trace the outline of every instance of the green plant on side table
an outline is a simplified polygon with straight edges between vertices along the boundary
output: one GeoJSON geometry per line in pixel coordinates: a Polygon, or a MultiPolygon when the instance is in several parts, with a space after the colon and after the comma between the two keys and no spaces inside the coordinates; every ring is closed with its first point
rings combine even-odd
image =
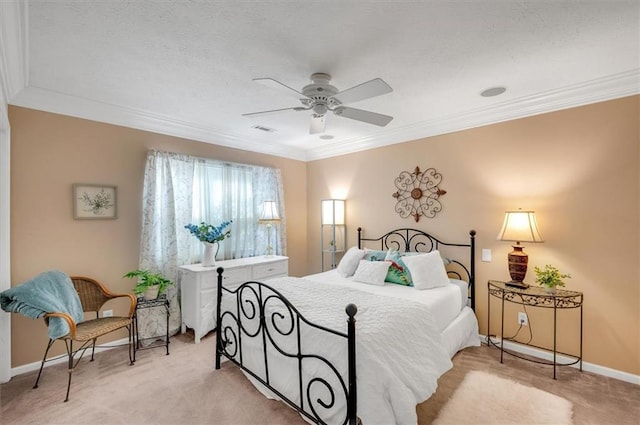
{"type": "Polygon", "coordinates": [[[133,288],[133,292],[137,295],[143,294],[143,297],[148,300],[155,299],[165,291],[166,287],[174,283],[159,273],[153,273],[147,270],[135,270],[127,273],[122,277],[129,278],[137,278],[138,280],[137,285],[133,288]]]}
{"type": "Polygon", "coordinates": [[[546,291],[549,293],[555,293],[557,287],[563,287],[566,283],[561,279],[569,278],[572,276],[569,274],[565,274],[561,273],[557,268],[547,263],[544,268],[534,267],[534,270],[536,274],[536,281],[539,285],[544,286],[546,291]]]}

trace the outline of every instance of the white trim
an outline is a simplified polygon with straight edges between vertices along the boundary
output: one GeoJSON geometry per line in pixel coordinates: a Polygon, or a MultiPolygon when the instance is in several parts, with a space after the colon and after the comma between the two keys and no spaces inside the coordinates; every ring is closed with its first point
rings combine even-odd
{"type": "Polygon", "coordinates": [[[0,83],[5,96],[5,100],[9,102],[22,90],[28,85],[28,41],[26,29],[28,24],[28,19],[27,12],[28,2],[12,0],[7,1],[3,0],[0,4],[0,73],[2,80],[0,83]]]}
{"type": "MultiPolygon", "coordinates": [[[[41,361],[35,362],[13,368],[11,370],[11,377],[34,371],[37,371],[40,367],[41,361]]],[[[118,348],[124,345],[126,346],[128,343],[128,338],[124,338],[119,340],[109,342],[108,345],[96,346],[95,353],[103,352],[114,348],[118,348]]],[[[68,362],[68,356],[65,354],[58,356],[54,356],[55,360],[49,360],[46,364],[45,362],[45,367],[53,366],[54,365],[68,362]]],[[[47,347],[43,346],[43,350],[47,347]]]]}
{"type": "Polygon", "coordinates": [[[550,112],[640,94],[640,67],[635,69],[556,89],[499,103],[488,107],[475,109],[384,131],[374,136],[335,141],[331,144],[306,149],[268,143],[258,139],[241,138],[214,128],[145,111],[73,96],[29,85],[28,40],[28,0],[2,0],[0,6],[0,68],[4,65],[6,73],[4,83],[8,102],[14,105],[184,138],[265,154],[305,161],[316,160],[468,129],[550,112]]]}
{"type": "Polygon", "coordinates": [[[316,148],[301,149],[238,137],[213,128],[174,119],[170,117],[149,112],[72,96],[33,86],[26,87],[10,102],[14,105],[97,121],[245,150],[304,161],[321,159],[468,129],[526,117],[639,94],[640,68],[534,95],[511,100],[490,106],[384,131],[374,136],[342,140],[316,148]]]}
{"type": "Polygon", "coordinates": [[[69,95],[33,86],[25,87],[16,97],[11,99],[11,104],[18,106],[90,120],[147,131],[244,150],[305,161],[306,157],[305,150],[277,144],[266,143],[262,140],[252,140],[238,137],[215,128],[175,119],[171,117],[146,111],[69,95]]]}
{"type": "Polygon", "coordinates": [[[308,150],[307,161],[321,159],[370,149],[454,132],[536,115],[634,95],[640,93],[640,68],[554,90],[512,100],[493,105],[489,107],[466,111],[457,114],[426,121],[384,132],[374,136],[342,141],[308,150]]]}
{"type": "MultiPolygon", "coordinates": [[[[606,367],[583,361],[583,370],[638,385],[640,385],[640,375],[636,375],[606,367]]],[[[551,361],[552,359],[552,353],[539,349],[522,345],[508,341],[504,341],[505,348],[516,352],[551,361]]],[[[13,376],[38,370],[41,362],[39,361],[11,369],[11,376],[13,376]]],[[[110,342],[108,346],[95,347],[97,353],[128,344],[128,339],[124,338],[119,340],[110,342]]],[[[45,367],[65,362],[67,361],[67,357],[63,356],[61,358],[46,363],[45,367]]],[[[557,361],[563,362],[572,361],[573,359],[561,355],[557,355],[557,361]]],[[[486,336],[479,334],[481,341],[486,341],[486,336]]],[[[578,364],[570,366],[575,368],[579,368],[578,364]]],[[[499,338],[494,337],[494,341],[499,342],[499,338]]]]}
{"type": "MultiPolygon", "coordinates": [[[[599,365],[583,361],[583,370],[634,384],[640,385],[640,376],[599,365]]],[[[553,361],[553,356],[552,352],[547,351],[533,347],[527,346],[509,341],[504,341],[504,348],[508,349],[515,352],[535,357],[549,361],[553,361]]],[[[562,355],[557,355],[555,359],[559,362],[570,362],[576,359],[562,355]]],[[[480,335],[481,340],[484,344],[486,340],[486,335],[480,335]]],[[[493,336],[492,340],[499,343],[501,338],[493,336]]],[[[574,368],[579,368],[579,364],[571,365],[574,368]]]]}
{"type": "MultiPolygon", "coordinates": [[[[10,148],[11,138],[10,125],[8,117],[8,103],[26,84],[26,34],[25,30],[26,16],[26,3],[17,1],[1,1],[0,6],[0,203],[1,207],[0,212],[0,292],[11,288],[10,235],[10,148]]],[[[11,376],[11,314],[0,311],[0,383],[9,381],[11,376]]]]}
{"type": "MultiPolygon", "coordinates": [[[[6,104],[2,103],[0,106],[0,205],[3,205],[0,209],[0,292],[10,288],[11,284],[10,241],[10,129],[8,121],[6,104]]],[[[10,378],[11,356],[11,314],[0,311],[0,383],[7,382],[10,378]]]]}

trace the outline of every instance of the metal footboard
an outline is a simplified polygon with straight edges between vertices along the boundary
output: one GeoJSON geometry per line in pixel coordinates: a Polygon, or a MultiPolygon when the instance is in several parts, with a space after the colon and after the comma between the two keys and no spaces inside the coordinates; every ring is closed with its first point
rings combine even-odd
{"type": "Polygon", "coordinates": [[[218,267],[216,353],[215,368],[220,369],[221,357],[226,357],[292,407],[314,423],[325,424],[325,418],[336,409],[344,409],[344,404],[338,401],[346,400],[346,411],[344,419],[340,419],[337,423],[353,425],[359,422],[357,416],[357,408],[355,318],[357,307],[353,304],[347,305],[345,309],[347,316],[347,333],[341,332],[315,324],[305,319],[291,302],[275,289],[261,282],[249,281],[232,291],[222,286],[224,269],[218,267]],[[347,373],[341,373],[338,368],[322,355],[310,352],[308,347],[304,347],[301,338],[301,325],[345,339],[347,346],[347,373]],[[294,360],[297,366],[297,398],[288,396],[275,384],[270,372],[270,357],[277,354],[294,360]],[[261,372],[250,369],[245,358],[248,354],[242,352],[244,342],[250,341],[262,347],[260,366],[261,372]],[[309,376],[304,364],[311,361],[320,363],[330,377],[322,376],[309,376]],[[294,343],[284,346],[280,343],[283,337],[293,338],[294,343]],[[223,296],[232,301],[223,303],[223,296]],[[229,307],[223,311],[225,304],[229,307]]]}

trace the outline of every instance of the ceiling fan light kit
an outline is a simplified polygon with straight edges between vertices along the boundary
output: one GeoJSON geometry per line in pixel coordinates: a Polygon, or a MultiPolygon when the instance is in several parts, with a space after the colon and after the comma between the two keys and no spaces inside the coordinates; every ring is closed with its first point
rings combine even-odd
{"type": "Polygon", "coordinates": [[[330,110],[334,115],[384,127],[394,118],[387,115],[346,106],[342,104],[356,102],[392,92],[392,88],[379,77],[342,91],[330,84],[331,76],[325,73],[313,73],[311,77],[311,83],[303,87],[300,92],[272,78],[256,78],[254,81],[296,96],[303,106],[255,112],[243,114],[243,116],[255,116],[291,110],[296,111],[312,111],[309,130],[310,134],[324,133],[326,126],[326,115],[330,110]]]}

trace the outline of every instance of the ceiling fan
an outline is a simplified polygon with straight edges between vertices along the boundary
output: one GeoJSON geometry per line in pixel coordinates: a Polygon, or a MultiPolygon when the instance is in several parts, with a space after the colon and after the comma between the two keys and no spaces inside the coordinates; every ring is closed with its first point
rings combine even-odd
{"type": "Polygon", "coordinates": [[[303,87],[300,92],[272,78],[255,78],[254,81],[285,92],[299,99],[303,106],[277,109],[243,114],[243,116],[253,116],[274,113],[291,110],[296,111],[312,111],[310,126],[310,134],[324,133],[326,124],[325,120],[327,112],[332,111],[335,115],[383,127],[391,121],[393,117],[369,111],[344,106],[345,103],[356,102],[394,91],[386,82],[379,78],[371,80],[342,91],[330,84],[331,76],[325,73],[313,73],[311,77],[311,83],[303,87]]]}

